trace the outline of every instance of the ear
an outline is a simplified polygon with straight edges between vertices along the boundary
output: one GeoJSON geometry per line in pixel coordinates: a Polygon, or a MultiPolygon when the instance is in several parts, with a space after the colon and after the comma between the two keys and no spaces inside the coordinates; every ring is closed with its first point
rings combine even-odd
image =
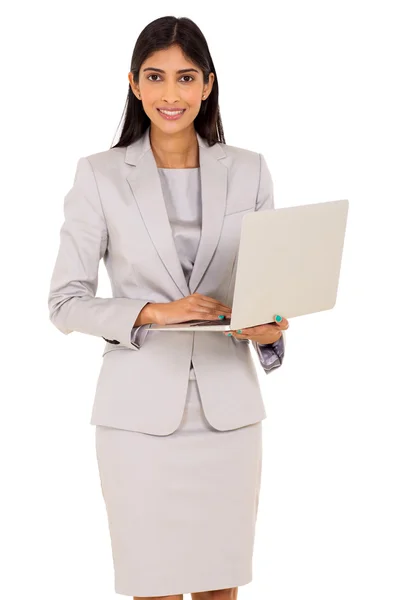
{"type": "Polygon", "coordinates": [[[140,93],[137,85],[134,81],[132,72],[130,71],[128,74],[128,78],[132,91],[138,99],[139,97],[140,99],[140,93]]]}
{"type": "Polygon", "coordinates": [[[207,84],[205,86],[203,93],[203,95],[205,95],[208,97],[210,93],[211,93],[215,78],[214,73],[211,72],[209,75],[209,80],[207,84]]]}

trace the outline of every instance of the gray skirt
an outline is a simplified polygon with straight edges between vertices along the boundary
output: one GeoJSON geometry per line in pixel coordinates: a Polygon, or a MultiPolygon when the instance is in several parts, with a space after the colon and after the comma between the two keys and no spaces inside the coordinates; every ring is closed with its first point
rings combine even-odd
{"type": "Polygon", "coordinates": [[[96,451],[102,492],[106,507],[113,559],[115,593],[131,596],[159,596],[190,593],[235,587],[249,583],[252,579],[252,558],[261,478],[262,456],[262,421],[233,430],[219,431],[209,424],[204,414],[196,380],[190,378],[183,418],[178,429],[170,435],[162,436],[96,425],[96,451]]]}

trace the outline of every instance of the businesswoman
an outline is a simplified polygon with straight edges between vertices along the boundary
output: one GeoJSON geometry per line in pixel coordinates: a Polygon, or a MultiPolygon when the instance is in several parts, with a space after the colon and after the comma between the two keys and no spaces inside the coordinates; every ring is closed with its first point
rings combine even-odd
{"type": "Polygon", "coordinates": [[[52,277],[49,299],[50,320],[64,335],[76,331],[100,337],[106,340],[90,423],[96,426],[96,448],[101,486],[108,518],[117,593],[137,598],[166,597],[180,600],[186,592],[198,600],[237,598],[238,587],[252,581],[252,555],[260,486],[262,455],[262,422],[266,414],[250,347],[251,343],[266,374],[282,364],[288,320],[277,314],[275,323],[230,332],[152,331],[150,323],[169,324],[188,321],[230,318],[241,222],[245,213],[273,208],[273,189],[269,170],[262,154],[225,144],[218,103],[218,79],[205,37],[191,19],[168,16],[153,21],[141,32],[132,54],[125,119],[118,144],[107,150],[79,159],[72,188],[65,197],[59,250],[52,277]],[[99,260],[103,259],[112,285],[113,298],[96,298],[99,260]]]}

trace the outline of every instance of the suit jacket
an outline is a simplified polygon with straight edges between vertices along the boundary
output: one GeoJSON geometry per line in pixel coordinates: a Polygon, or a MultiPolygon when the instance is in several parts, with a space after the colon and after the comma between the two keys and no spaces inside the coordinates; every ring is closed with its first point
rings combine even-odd
{"type": "MultiPolygon", "coordinates": [[[[105,338],[106,342],[96,388],[90,423],[166,436],[176,430],[182,420],[188,385],[190,365],[192,360],[205,414],[211,425],[218,430],[229,430],[265,419],[266,413],[249,342],[215,332],[158,332],[141,325],[140,334],[133,343],[134,324],[142,308],[149,302],[171,302],[196,292],[213,297],[232,307],[241,222],[244,213],[274,208],[272,179],[263,154],[220,143],[211,146],[198,134],[202,203],[202,233],[195,262],[188,284],[183,272],[171,231],[156,163],[151,147],[148,129],[140,139],[124,148],[114,148],[78,159],[73,186],[64,198],[64,222],[60,231],[60,244],[51,280],[48,302],[51,321],[64,335],[76,331],[105,338]],[[103,258],[112,288],[112,298],[96,298],[99,262],[103,258]]],[[[275,366],[281,366],[286,341],[283,332],[275,366]]]]}

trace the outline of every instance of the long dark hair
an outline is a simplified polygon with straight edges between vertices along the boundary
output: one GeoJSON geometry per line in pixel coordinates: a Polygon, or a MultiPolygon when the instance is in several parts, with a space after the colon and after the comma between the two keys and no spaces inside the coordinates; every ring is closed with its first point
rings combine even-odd
{"type": "MultiPolygon", "coordinates": [[[[206,100],[202,102],[200,110],[194,121],[195,130],[211,146],[218,142],[226,144],[225,140],[218,101],[218,80],[206,39],[200,29],[191,19],[183,17],[166,16],[157,19],[148,24],[141,32],[135,44],[131,61],[131,70],[134,81],[138,84],[140,67],[147,57],[156,51],[167,48],[173,45],[178,45],[186,57],[200,68],[203,74],[204,82],[208,83],[210,71],[214,73],[215,78],[211,92],[206,100]]],[[[151,122],[144,110],[141,101],[137,99],[129,83],[128,94],[124,109],[125,117],[119,141],[113,147],[126,147],[141,137],[149,127],[151,122]]]]}

